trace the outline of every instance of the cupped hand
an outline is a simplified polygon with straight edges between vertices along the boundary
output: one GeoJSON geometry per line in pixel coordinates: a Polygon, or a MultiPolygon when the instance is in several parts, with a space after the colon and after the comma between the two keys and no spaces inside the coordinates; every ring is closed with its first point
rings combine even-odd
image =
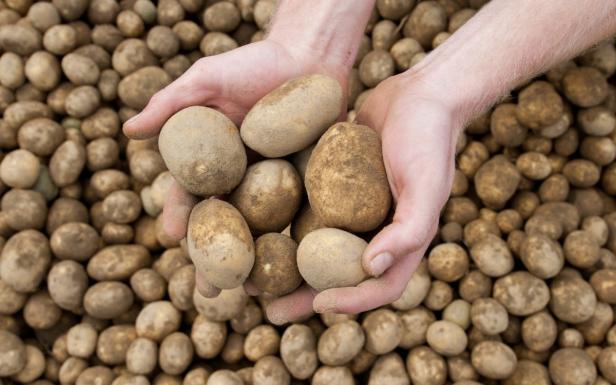
{"type": "Polygon", "coordinates": [[[424,86],[409,74],[403,74],[385,80],[373,90],[358,114],[358,122],[376,129],[381,135],[384,162],[390,186],[396,205],[393,221],[374,237],[364,252],[363,261],[364,270],[372,276],[355,287],[335,288],[318,293],[306,287],[268,306],[268,318],[278,323],[296,319],[306,314],[312,309],[319,312],[356,313],[369,310],[392,302],[399,298],[426,251],[437,229],[440,212],[449,195],[454,173],[455,145],[462,122],[456,118],[454,110],[439,99],[438,94],[424,86]]]}

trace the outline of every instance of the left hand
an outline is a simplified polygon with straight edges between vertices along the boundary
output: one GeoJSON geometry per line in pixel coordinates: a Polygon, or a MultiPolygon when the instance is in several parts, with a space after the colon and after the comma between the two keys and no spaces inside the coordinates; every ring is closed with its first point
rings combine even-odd
{"type": "Polygon", "coordinates": [[[438,227],[440,212],[448,198],[454,174],[455,144],[463,123],[437,93],[422,84],[408,73],[386,79],[372,91],[358,115],[358,122],[370,126],[381,134],[384,162],[394,200],[396,204],[393,221],[374,237],[364,252],[363,261],[364,270],[372,277],[355,287],[335,288],[318,293],[305,286],[296,292],[271,302],[266,310],[271,322],[282,323],[309,315],[313,308],[315,312],[358,313],[391,303],[399,298],[426,251],[438,227]]]}

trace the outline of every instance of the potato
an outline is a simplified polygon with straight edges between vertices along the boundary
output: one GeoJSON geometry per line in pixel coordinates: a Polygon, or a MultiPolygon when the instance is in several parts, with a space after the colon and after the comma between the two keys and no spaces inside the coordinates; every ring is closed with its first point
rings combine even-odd
{"type": "Polygon", "coordinates": [[[252,383],[255,385],[263,385],[268,384],[283,385],[290,384],[291,379],[289,373],[280,359],[274,356],[267,356],[258,360],[255,365],[252,372],[252,383]]]}
{"type": "Polygon", "coordinates": [[[230,320],[238,315],[246,305],[248,299],[248,295],[245,292],[243,287],[240,286],[233,289],[226,290],[222,290],[216,298],[206,298],[200,295],[196,289],[193,295],[193,300],[195,307],[199,313],[214,321],[225,321],[230,320]]]}
{"type": "Polygon", "coordinates": [[[419,42],[425,48],[431,48],[432,41],[437,34],[447,29],[447,15],[445,10],[436,0],[417,4],[413,9],[403,29],[404,36],[413,38],[419,42]]]}
{"type": "Polygon", "coordinates": [[[67,333],[67,350],[70,355],[81,358],[88,359],[95,351],[98,334],[92,325],[85,323],[81,323],[70,328],[67,333]]]}
{"type": "Polygon", "coordinates": [[[239,185],[230,196],[229,200],[242,214],[251,230],[256,233],[275,232],[280,232],[290,223],[299,208],[302,197],[302,185],[299,175],[291,163],[280,159],[272,159],[255,163],[248,168],[244,177],[239,185]]]}
{"type": "Polygon", "coordinates": [[[95,284],[89,287],[83,298],[83,303],[85,310],[89,315],[102,319],[112,319],[126,312],[133,305],[133,296],[132,292],[128,286],[120,282],[114,281],[103,281],[95,284]]]}
{"type": "MultiPolygon", "coordinates": [[[[50,156],[58,146],[64,141],[65,135],[64,129],[58,123],[46,118],[39,118],[28,121],[19,128],[17,137],[19,145],[22,149],[27,150],[38,156],[50,156]]],[[[20,163],[28,164],[28,162],[21,159],[20,163]]]]}
{"type": "Polygon", "coordinates": [[[97,344],[96,355],[104,364],[111,365],[123,364],[125,362],[126,352],[133,342],[137,337],[134,325],[115,325],[107,328],[100,333],[97,344]]]}
{"type": "Polygon", "coordinates": [[[40,31],[43,32],[50,28],[51,26],[56,25],[60,23],[60,16],[57,9],[53,4],[45,2],[38,3],[32,4],[29,8],[27,12],[27,17],[34,27],[40,31]]]}
{"type": "Polygon", "coordinates": [[[285,235],[277,233],[268,233],[256,239],[255,244],[255,261],[254,266],[250,274],[250,280],[258,289],[264,292],[279,296],[287,294],[296,289],[302,283],[302,278],[298,270],[296,259],[297,243],[292,239],[285,235]]]}
{"type": "Polygon", "coordinates": [[[340,367],[322,366],[317,369],[312,378],[311,385],[325,385],[330,384],[347,385],[351,385],[356,384],[351,371],[346,367],[340,367]]]}
{"type": "Polygon", "coordinates": [[[128,9],[122,11],[117,15],[116,22],[118,28],[121,33],[126,37],[131,38],[135,38],[139,37],[143,34],[145,27],[143,21],[136,12],[128,9]]]}
{"type": "Polygon", "coordinates": [[[86,385],[95,382],[101,385],[111,385],[111,384],[115,377],[115,375],[111,369],[107,367],[100,365],[88,367],[80,373],[76,380],[75,385],[86,385]]]}
{"type": "Polygon", "coordinates": [[[482,333],[488,336],[497,335],[505,331],[508,327],[509,319],[506,308],[493,298],[479,298],[472,302],[470,310],[470,318],[474,327],[482,333]]]}
{"type": "Polygon", "coordinates": [[[550,308],[556,317],[561,320],[573,324],[583,322],[591,318],[595,310],[597,299],[595,294],[590,284],[580,278],[574,277],[561,277],[554,280],[550,287],[551,293],[550,308]]]}
{"type": "MultiPolygon", "coordinates": [[[[195,286],[195,269],[193,265],[186,265],[175,271],[170,277],[168,287],[169,298],[175,307],[180,310],[185,311],[192,309],[193,307],[192,297],[195,286]]],[[[164,285],[161,289],[161,299],[164,295],[164,285]]],[[[161,285],[165,280],[161,278],[161,285]]]]}
{"type": "Polygon", "coordinates": [[[588,268],[596,264],[599,259],[600,246],[592,234],[582,230],[578,230],[570,233],[566,237],[563,245],[563,249],[565,257],[570,264],[576,267],[583,268],[588,268]]]}
{"type": "Polygon", "coordinates": [[[249,229],[240,212],[228,203],[215,199],[210,199],[202,202],[194,207],[189,219],[187,240],[190,255],[197,268],[209,284],[224,289],[231,289],[239,286],[246,280],[253,266],[255,258],[254,245],[249,229]]]}
{"type": "Polygon", "coordinates": [[[126,76],[141,68],[157,64],[157,59],[148,47],[145,42],[139,39],[126,39],[116,47],[111,58],[113,69],[123,76],[126,76]]]}
{"type": "Polygon", "coordinates": [[[169,84],[172,79],[165,71],[158,67],[152,66],[148,66],[136,70],[132,73],[121,80],[118,85],[118,95],[121,101],[129,107],[137,109],[143,109],[154,94],[169,84]]]}
{"type": "Polygon", "coordinates": [[[534,180],[542,180],[548,177],[552,171],[550,162],[546,156],[537,152],[527,152],[518,157],[516,162],[516,166],[524,177],[534,180]]]}
{"type": "Polygon", "coordinates": [[[197,24],[192,21],[188,20],[184,20],[175,24],[172,28],[172,30],[175,34],[179,40],[181,48],[184,50],[193,50],[198,47],[204,34],[203,30],[197,24]]]}
{"type": "Polygon", "coordinates": [[[263,315],[261,307],[260,307],[252,301],[248,300],[245,304],[241,310],[235,316],[230,319],[230,325],[234,331],[241,334],[245,334],[258,325],[262,323],[263,319],[263,315]]]}
{"type": "Polygon", "coordinates": [[[319,291],[335,287],[353,286],[361,282],[366,276],[361,263],[361,256],[367,244],[364,240],[342,230],[331,228],[323,228],[311,232],[302,240],[297,251],[297,262],[300,273],[309,285],[319,291]]]}
{"type": "Polygon", "coordinates": [[[85,223],[73,222],[69,222],[58,227],[52,234],[50,241],[51,249],[56,257],[63,259],[70,259],[78,261],[86,261],[99,250],[101,245],[99,235],[93,227],[85,223]]]}
{"type": "Polygon", "coordinates": [[[162,341],[168,335],[178,330],[181,320],[180,312],[168,301],[156,301],[145,305],[139,314],[135,322],[136,333],[140,337],[146,337],[158,342],[162,341]]]}
{"type": "Polygon", "coordinates": [[[468,270],[469,259],[465,250],[461,247],[454,243],[447,243],[436,246],[432,249],[428,257],[428,266],[431,276],[437,279],[447,282],[453,282],[459,280],[468,270]]]}
{"type": "Polygon", "coordinates": [[[47,286],[50,296],[57,305],[66,310],[75,310],[81,308],[84,295],[88,286],[88,278],[84,268],[77,262],[68,260],[55,263],[50,270],[47,276],[47,286]]]}
{"type": "Polygon", "coordinates": [[[239,375],[234,372],[230,370],[222,369],[224,370],[218,370],[213,372],[208,378],[207,385],[243,385],[244,383],[239,375]]]}
{"type": "Polygon", "coordinates": [[[209,320],[202,315],[197,315],[192,325],[190,337],[195,348],[195,352],[200,358],[209,359],[216,357],[223,349],[227,335],[227,328],[225,322],[218,322],[209,320]]]}
{"type": "Polygon", "coordinates": [[[359,75],[362,82],[366,87],[372,88],[377,86],[381,82],[394,74],[396,64],[391,54],[384,49],[375,49],[364,56],[359,67],[359,75]]]}
{"type": "Polygon", "coordinates": [[[517,363],[516,354],[506,345],[496,341],[482,341],[473,348],[471,355],[471,361],[476,370],[483,376],[493,379],[504,379],[512,375],[515,370],[517,363]]]}
{"type": "Polygon", "coordinates": [[[340,123],[331,127],[322,137],[315,148],[308,164],[305,183],[311,207],[326,225],[358,232],[373,230],[382,223],[388,213],[391,202],[391,197],[382,158],[380,141],[376,132],[366,126],[346,123],[340,123]],[[364,154],[361,164],[356,156],[352,163],[343,154],[360,153],[364,154]],[[345,175],[350,174],[355,175],[352,180],[342,176],[340,170],[344,170],[345,175]],[[364,207],[361,211],[357,212],[356,207],[364,207]],[[345,151],[340,152],[339,148],[345,147],[345,151]]]}
{"type": "MultiPolygon", "coordinates": [[[[286,367],[294,378],[302,380],[309,378],[315,371],[318,365],[316,339],[314,333],[308,326],[300,324],[293,324],[285,329],[280,342],[280,355],[286,367]]],[[[355,344],[355,341],[350,342],[355,344]]]]}
{"type": "Polygon", "coordinates": [[[597,376],[597,370],[591,358],[583,350],[574,348],[566,348],[558,350],[551,355],[549,362],[549,371],[552,381],[557,385],[572,385],[588,383],[594,383],[597,376]]]}
{"type": "Polygon", "coordinates": [[[25,365],[19,374],[15,375],[13,378],[17,381],[21,383],[26,383],[34,381],[38,378],[44,373],[45,369],[45,357],[39,348],[35,347],[31,345],[25,345],[26,353],[26,361],[25,365]]]}
{"type": "Polygon", "coordinates": [[[318,345],[318,358],[323,364],[333,366],[339,366],[344,365],[351,361],[359,352],[363,347],[365,340],[365,336],[364,332],[359,324],[353,320],[349,320],[344,322],[334,324],[324,331],[319,338],[318,345]]]}
{"type": "Polygon", "coordinates": [[[6,154],[0,163],[0,178],[8,187],[25,189],[33,187],[39,177],[40,169],[41,168],[39,159],[33,154],[27,150],[19,149],[6,154]]]}
{"type": "Polygon", "coordinates": [[[475,186],[479,197],[486,206],[496,209],[502,208],[505,204],[513,195],[520,181],[520,173],[512,164],[503,157],[495,157],[482,165],[477,172],[474,177],[475,186]]]}
{"type": "Polygon", "coordinates": [[[394,20],[399,20],[406,16],[412,8],[414,4],[414,0],[377,0],[376,5],[377,9],[382,17],[387,19],[394,20]]]}
{"type": "Polygon", "coordinates": [[[592,317],[588,320],[580,324],[576,325],[578,330],[582,333],[585,340],[590,344],[600,344],[605,339],[608,332],[613,323],[614,317],[613,311],[609,304],[601,302],[598,302],[592,317]]]}
{"type": "Polygon", "coordinates": [[[0,330],[0,376],[4,377],[18,374],[26,367],[27,361],[27,347],[23,343],[21,339],[16,335],[7,331],[0,330]]]}
{"type": "Polygon", "coordinates": [[[237,363],[243,359],[244,357],[243,347],[245,338],[244,339],[244,335],[237,333],[231,333],[227,339],[221,353],[221,357],[225,363],[234,364],[232,363],[237,363]]]}
{"type": "Polygon", "coordinates": [[[613,287],[613,280],[616,275],[616,270],[610,269],[601,269],[596,272],[592,275],[590,279],[590,283],[599,300],[607,303],[612,304],[616,303],[616,291],[613,287]]]}
{"type": "Polygon", "coordinates": [[[521,91],[518,97],[518,103],[516,109],[516,117],[522,124],[534,130],[556,123],[562,115],[564,111],[564,106],[561,97],[550,83],[543,81],[535,81],[521,91]]]}
{"type": "Polygon", "coordinates": [[[135,192],[128,190],[118,190],[120,191],[115,191],[106,196],[102,204],[102,213],[106,219],[115,223],[124,224],[130,223],[138,219],[141,212],[141,204],[139,196],[135,192]]]}
{"type": "Polygon", "coordinates": [[[193,357],[193,346],[190,339],[186,334],[180,332],[176,332],[169,335],[162,340],[159,350],[159,364],[162,370],[167,374],[176,375],[183,373],[187,369],[191,362],[193,357]]]}
{"type": "Polygon", "coordinates": [[[481,272],[491,277],[500,277],[510,272],[513,268],[514,261],[511,252],[504,241],[498,236],[491,234],[486,234],[482,239],[472,245],[470,252],[471,257],[481,272]]]}
{"type": "Polygon", "coordinates": [[[41,233],[35,230],[24,230],[12,236],[6,243],[2,249],[0,261],[0,278],[14,290],[18,292],[31,292],[35,291],[44,277],[51,260],[51,254],[47,238],[41,233]]]}
{"type": "Polygon", "coordinates": [[[444,384],[447,377],[447,371],[446,364],[443,358],[428,347],[424,346],[420,346],[411,350],[407,356],[406,361],[406,366],[408,374],[413,384],[444,384]]]}
{"type": "Polygon", "coordinates": [[[551,315],[545,311],[543,311],[526,318],[522,323],[522,338],[526,346],[533,351],[538,352],[543,352],[548,350],[553,345],[557,338],[557,326],[555,321],[551,315]]]}
{"type": "Polygon", "coordinates": [[[581,107],[591,107],[600,104],[607,96],[608,91],[606,79],[600,71],[592,67],[580,67],[570,69],[565,75],[562,80],[562,85],[565,96],[574,104],[581,107]]]}
{"type": "Polygon", "coordinates": [[[616,378],[616,371],[614,365],[616,361],[616,347],[608,347],[602,350],[598,358],[597,363],[601,373],[608,381],[613,382],[616,378]]]}
{"type": "Polygon", "coordinates": [[[206,28],[211,31],[224,32],[231,32],[237,27],[241,19],[240,13],[237,7],[233,3],[225,2],[219,2],[207,8],[206,9],[203,15],[203,22],[206,28]]]}
{"type": "Polygon", "coordinates": [[[296,242],[301,242],[306,235],[313,231],[317,229],[326,227],[321,220],[310,207],[309,205],[305,205],[296,215],[291,225],[291,235],[296,242]]]}
{"type": "Polygon", "coordinates": [[[86,152],[85,147],[81,144],[71,140],[67,140],[59,146],[53,154],[49,162],[49,169],[51,177],[55,185],[59,187],[65,187],[75,182],[78,178],[86,163],[86,152]]]}
{"type": "Polygon", "coordinates": [[[91,58],[73,53],[71,53],[63,57],[61,62],[62,70],[69,80],[76,85],[94,85],[98,82],[100,75],[100,70],[96,63],[91,58]]]}
{"type": "Polygon", "coordinates": [[[5,51],[12,52],[22,56],[27,56],[41,49],[42,43],[41,35],[35,28],[24,23],[25,24],[4,25],[0,27],[0,45],[5,51]]]}
{"type": "Polygon", "coordinates": [[[388,353],[397,347],[401,340],[402,336],[402,327],[400,319],[396,312],[386,309],[378,309],[367,314],[362,323],[363,328],[366,336],[366,342],[365,349],[374,354],[380,355],[388,353]]]}
{"type": "Polygon", "coordinates": [[[278,351],[280,343],[280,337],[276,329],[269,325],[260,325],[252,329],[248,333],[244,342],[244,354],[246,358],[252,361],[257,361],[266,356],[271,355],[275,355],[278,351]]]}
{"type": "Polygon", "coordinates": [[[23,85],[25,81],[24,62],[20,56],[12,52],[5,52],[0,58],[0,84],[3,86],[13,90],[18,88],[23,85]]]}
{"type": "Polygon", "coordinates": [[[77,31],[69,25],[65,24],[59,24],[52,26],[46,30],[43,36],[43,45],[47,51],[57,55],[63,55],[68,53],[78,46],[78,40],[77,31]]]}
{"type": "Polygon", "coordinates": [[[61,309],[55,304],[46,291],[40,291],[30,296],[23,309],[23,316],[27,325],[33,329],[48,329],[58,324],[59,321],[62,315],[61,309]]]}
{"type": "Polygon", "coordinates": [[[226,34],[221,32],[208,32],[201,40],[199,46],[200,50],[204,56],[212,56],[224,53],[229,51],[238,47],[238,43],[232,38],[226,34]]]}
{"type": "Polygon", "coordinates": [[[228,193],[240,183],[246,169],[246,154],[237,131],[233,123],[223,115],[211,109],[204,107],[188,107],[172,116],[164,125],[159,136],[159,145],[161,154],[167,166],[178,182],[191,193],[198,195],[218,195],[228,193]],[[183,139],[187,137],[193,138],[187,142],[183,139]]]}
{"type": "Polygon", "coordinates": [[[443,321],[436,321],[429,326],[426,332],[426,338],[428,345],[438,353],[445,356],[454,356],[460,354],[466,349],[467,341],[467,337],[463,329],[458,325],[449,321],[441,320],[443,321]]]}
{"type": "Polygon", "coordinates": [[[183,381],[183,385],[205,385],[211,373],[205,368],[197,367],[187,372],[185,376],[183,381]]]}
{"type": "Polygon", "coordinates": [[[516,147],[521,145],[526,137],[528,129],[517,120],[516,113],[516,105],[511,103],[503,103],[496,106],[490,117],[490,130],[497,144],[507,147],[516,147]]]}
{"type": "Polygon", "coordinates": [[[406,372],[404,362],[397,353],[390,353],[380,357],[374,364],[370,372],[368,384],[373,385],[387,384],[402,385],[407,385],[411,383],[406,372]]]}
{"type": "Polygon", "coordinates": [[[428,294],[431,284],[431,280],[428,271],[428,264],[425,262],[421,262],[409,280],[401,296],[396,301],[392,302],[392,306],[396,309],[401,310],[408,310],[414,308],[422,302],[428,294]]]}
{"type": "Polygon", "coordinates": [[[590,161],[583,159],[575,159],[566,163],[563,169],[563,174],[571,184],[576,187],[590,187],[596,184],[600,178],[600,172],[599,167],[590,161]]]}
{"type": "Polygon", "coordinates": [[[545,282],[524,271],[516,271],[496,280],[493,287],[493,297],[503,305],[511,315],[524,316],[532,314],[543,309],[547,305],[550,300],[550,292],[545,282]]]}
{"type": "Polygon", "coordinates": [[[15,313],[22,309],[28,298],[25,294],[17,292],[11,288],[8,284],[1,280],[0,281],[0,314],[10,315],[15,313]]]}

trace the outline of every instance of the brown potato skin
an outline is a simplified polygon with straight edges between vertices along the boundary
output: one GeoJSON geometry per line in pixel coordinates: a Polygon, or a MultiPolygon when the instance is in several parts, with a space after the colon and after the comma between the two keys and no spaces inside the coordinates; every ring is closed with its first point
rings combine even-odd
{"type": "Polygon", "coordinates": [[[261,291],[277,296],[281,296],[289,293],[296,289],[302,282],[302,278],[297,267],[296,256],[298,245],[293,239],[285,235],[278,233],[269,233],[261,236],[255,240],[255,262],[249,277],[251,281],[261,291]]]}
{"type": "Polygon", "coordinates": [[[232,289],[241,285],[247,278],[253,266],[255,258],[254,243],[248,226],[238,210],[228,203],[217,199],[210,199],[202,202],[194,207],[189,218],[187,239],[189,254],[199,272],[206,279],[208,283],[222,289],[232,289]]]}
{"type": "Polygon", "coordinates": [[[318,142],[308,163],[305,179],[306,188],[311,207],[322,221],[329,227],[336,227],[355,232],[365,232],[375,229],[386,219],[391,203],[391,194],[382,158],[381,143],[377,133],[369,127],[351,123],[338,123],[328,129],[318,142]]]}

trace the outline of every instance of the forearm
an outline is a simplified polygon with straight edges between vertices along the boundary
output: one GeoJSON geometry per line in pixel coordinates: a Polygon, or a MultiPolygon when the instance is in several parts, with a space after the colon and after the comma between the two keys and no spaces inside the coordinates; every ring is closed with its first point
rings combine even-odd
{"type": "Polygon", "coordinates": [[[476,115],[496,102],[519,83],[579,53],[616,32],[616,2],[612,0],[588,0],[582,3],[575,1],[493,0],[445,42],[432,52],[420,63],[408,72],[410,76],[425,80],[427,87],[447,87],[447,92],[441,96],[459,109],[458,114],[465,123],[476,115]]]}
{"type": "Polygon", "coordinates": [[[342,1],[322,0],[281,0],[272,22],[268,38],[285,45],[289,49],[303,52],[314,56],[320,60],[325,60],[334,65],[350,68],[353,63],[359,44],[374,5],[375,0],[342,1]]]}

